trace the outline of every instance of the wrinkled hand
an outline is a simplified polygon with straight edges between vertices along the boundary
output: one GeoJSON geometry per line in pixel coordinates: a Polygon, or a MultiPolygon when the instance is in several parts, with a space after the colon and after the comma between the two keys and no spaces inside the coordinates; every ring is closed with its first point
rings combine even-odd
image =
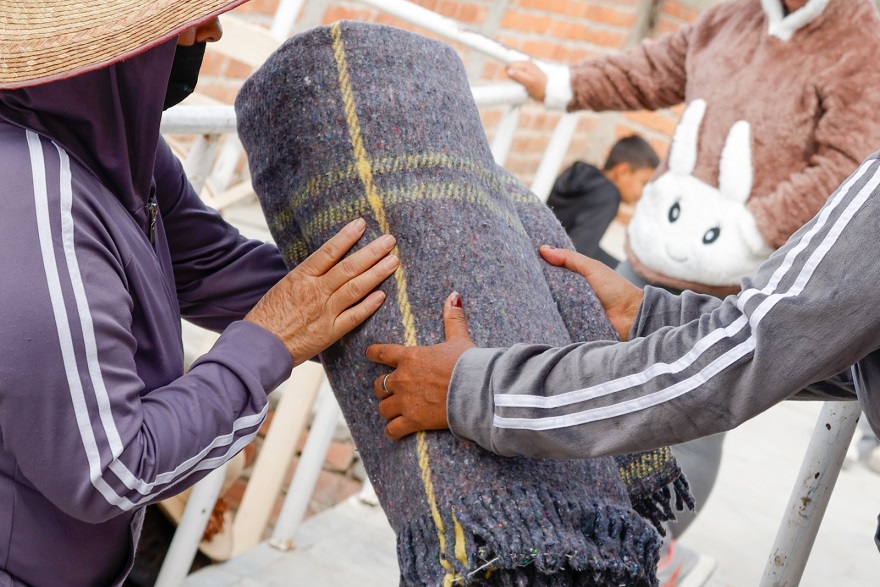
{"type": "Polygon", "coordinates": [[[390,375],[378,377],[374,383],[374,391],[380,402],[378,407],[380,416],[389,421],[384,432],[391,439],[398,440],[413,432],[448,428],[446,403],[449,384],[454,367],[460,356],[475,345],[469,336],[459,294],[453,293],[446,300],[443,311],[446,342],[426,347],[405,347],[401,345],[384,344],[372,345],[365,351],[368,360],[390,366],[395,369],[390,375]],[[383,379],[388,392],[383,387],[383,379]]]}
{"type": "Polygon", "coordinates": [[[529,96],[533,99],[540,102],[544,102],[547,83],[547,75],[536,65],[530,61],[521,61],[510,64],[505,71],[510,78],[524,86],[529,96]]]}
{"type": "Polygon", "coordinates": [[[383,291],[372,291],[398,267],[399,259],[390,253],[396,242],[392,236],[384,235],[342,261],[342,258],[363,235],[366,225],[364,219],[356,219],[347,225],[269,290],[245,318],[273,333],[284,343],[297,365],[315,356],[360,324],[376,311],[385,299],[383,291]]]}
{"type": "Polygon", "coordinates": [[[623,342],[627,340],[639,307],[645,293],[602,263],[571,250],[554,248],[546,245],[539,249],[541,255],[549,263],[555,266],[559,266],[580,274],[587,280],[601,302],[609,320],[623,342]]]}

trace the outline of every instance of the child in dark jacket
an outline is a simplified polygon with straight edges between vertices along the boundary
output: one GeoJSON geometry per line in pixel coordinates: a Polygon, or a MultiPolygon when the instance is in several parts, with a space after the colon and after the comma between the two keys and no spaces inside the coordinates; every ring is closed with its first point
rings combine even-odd
{"type": "Polygon", "coordinates": [[[581,161],[575,162],[557,178],[547,202],[571,239],[577,251],[585,255],[598,260],[613,268],[618,264],[619,260],[600,247],[600,241],[611,223],[621,210],[622,204],[630,208],[639,200],[645,185],[650,179],[659,163],[659,157],[649,143],[639,136],[633,135],[619,140],[612,148],[602,169],[581,161]]]}

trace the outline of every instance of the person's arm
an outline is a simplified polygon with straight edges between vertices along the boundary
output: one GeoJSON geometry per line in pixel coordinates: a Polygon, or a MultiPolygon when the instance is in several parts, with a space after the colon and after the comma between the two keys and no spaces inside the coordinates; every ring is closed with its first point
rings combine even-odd
{"type": "Polygon", "coordinates": [[[687,26],[656,40],[646,40],[636,47],[619,52],[595,57],[567,66],[526,61],[513,63],[506,70],[511,79],[522,84],[533,99],[543,102],[547,108],[561,110],[591,110],[595,111],[648,109],[653,110],[676,105],[684,101],[686,80],[686,59],[692,26],[687,26]]]}
{"type": "Polygon", "coordinates": [[[621,52],[588,59],[570,66],[570,83],[573,96],[567,107],[569,111],[589,109],[594,111],[647,109],[652,110],[673,106],[684,101],[687,78],[686,59],[693,26],[691,25],[655,40],[645,40],[640,45],[621,52]]]}
{"type": "MultiPolygon", "coordinates": [[[[94,524],[156,500],[169,492],[181,490],[239,451],[255,432],[265,416],[266,394],[289,374],[293,362],[281,341],[253,323],[240,322],[229,329],[188,375],[172,381],[149,359],[142,365],[142,355],[174,357],[176,341],[172,336],[159,351],[152,340],[138,340],[132,329],[135,314],[153,307],[134,298],[127,288],[125,265],[134,262],[124,247],[117,247],[100,219],[73,197],[73,207],[67,212],[50,189],[48,203],[34,203],[30,185],[10,187],[17,209],[0,221],[9,235],[5,242],[19,254],[0,254],[0,268],[17,276],[0,289],[0,303],[4,308],[0,346],[0,370],[3,374],[0,414],[4,450],[15,456],[20,475],[68,515],[94,524]],[[71,239],[64,239],[64,225],[69,226],[71,239]],[[40,214],[48,220],[41,225],[36,220],[40,214]]],[[[152,300],[157,306],[167,306],[168,300],[152,300]]]]}
{"type": "MultiPolygon", "coordinates": [[[[463,313],[447,304],[443,311],[450,336],[447,342],[429,347],[372,346],[366,352],[372,360],[395,367],[386,384],[393,394],[386,397],[377,379],[374,388],[389,437],[399,438],[417,430],[449,427],[454,433],[499,454],[563,458],[585,458],[653,449],[730,429],[818,381],[831,378],[880,346],[880,307],[875,281],[880,272],[880,256],[864,253],[876,249],[876,219],[880,211],[880,161],[873,155],[838,189],[818,214],[760,267],[754,279],[744,279],[742,292],[719,303],[691,293],[678,297],[648,288],[644,293],[612,277],[599,263],[591,263],[587,277],[624,343],[592,342],[553,348],[537,345],[517,345],[509,349],[477,349],[469,341],[463,313]],[[659,326],[663,319],[680,326],[659,326]],[[640,303],[638,318],[632,305],[640,303]]],[[[564,266],[575,254],[541,252],[548,261],[564,266]]]]}
{"type": "MultiPolygon", "coordinates": [[[[880,345],[880,309],[875,282],[880,272],[880,256],[863,253],[876,249],[876,219],[880,211],[880,164],[873,156],[831,197],[821,213],[766,262],[753,280],[745,280],[743,291],[719,304],[713,311],[678,327],[659,328],[646,336],[618,344],[592,343],[555,349],[524,344],[508,349],[471,349],[460,358],[453,373],[448,400],[448,419],[451,431],[500,454],[579,458],[638,451],[681,442],[731,428],[789,397],[811,383],[834,376],[880,345]]],[[[644,303],[659,302],[659,307],[644,306],[642,313],[692,314],[663,304],[670,296],[647,296],[644,303]]]]}
{"type": "MultiPolygon", "coordinates": [[[[159,374],[140,364],[139,345],[163,342],[139,340],[130,329],[134,307],[112,253],[81,232],[79,240],[96,244],[76,247],[82,289],[81,303],[67,287],[66,275],[46,280],[42,258],[32,265],[22,264],[17,287],[3,288],[0,302],[19,318],[4,322],[4,336],[0,338],[0,370],[5,374],[0,399],[0,425],[5,449],[15,455],[22,475],[59,508],[75,518],[95,523],[178,493],[233,456],[251,441],[266,417],[267,394],[289,376],[292,366],[331,343],[339,328],[348,331],[378,307],[381,299],[365,299],[371,307],[360,318],[342,315],[339,327],[318,319],[306,304],[291,299],[276,287],[267,294],[302,314],[302,323],[291,329],[292,318],[284,307],[273,312],[258,304],[245,321],[237,321],[225,330],[211,350],[196,360],[186,374],[172,380],[154,381],[159,374]]],[[[317,308],[329,299],[313,291],[317,308]]]]}
{"type": "Polygon", "coordinates": [[[789,399],[795,400],[812,401],[858,401],[853,374],[853,368],[848,368],[843,371],[833,376],[823,380],[812,383],[789,399]]]}
{"type": "Polygon", "coordinates": [[[687,290],[678,295],[673,294],[664,289],[646,285],[644,289],[644,299],[640,305],[629,335],[629,339],[645,336],[665,327],[683,325],[711,312],[721,305],[722,300],[714,296],[704,294],[700,294],[687,290]]]}
{"type": "Polygon", "coordinates": [[[241,319],[269,289],[286,275],[287,270],[277,249],[274,245],[244,238],[237,229],[228,224],[216,211],[206,206],[193,190],[178,159],[173,155],[165,142],[161,141],[157,152],[156,173],[157,195],[174,270],[178,298],[183,317],[197,325],[220,332],[233,321],[241,319]]]}
{"type": "MultiPolygon", "coordinates": [[[[65,158],[60,150],[33,135],[29,137],[31,151],[47,161],[44,175],[34,163],[33,176],[5,172],[10,202],[0,221],[5,237],[0,257],[0,270],[15,277],[0,287],[0,374],[0,426],[3,449],[16,458],[17,474],[68,515],[94,524],[181,491],[230,458],[254,437],[265,417],[268,393],[288,376],[294,363],[304,361],[356,326],[380,306],[384,294],[369,293],[396,267],[397,258],[385,256],[394,244],[375,241],[336,265],[341,256],[362,236],[366,222],[356,221],[282,280],[241,320],[228,327],[210,351],[198,359],[184,376],[174,371],[183,366],[172,291],[147,299],[136,297],[128,278],[156,261],[142,246],[139,258],[132,253],[130,240],[116,238],[115,226],[108,226],[100,198],[90,197],[89,189],[100,189],[92,176],[81,175],[64,184],[65,158]],[[60,167],[62,182],[46,182],[44,178],[60,167]]],[[[28,145],[23,145],[21,161],[3,161],[11,169],[29,168],[28,145]]]]}

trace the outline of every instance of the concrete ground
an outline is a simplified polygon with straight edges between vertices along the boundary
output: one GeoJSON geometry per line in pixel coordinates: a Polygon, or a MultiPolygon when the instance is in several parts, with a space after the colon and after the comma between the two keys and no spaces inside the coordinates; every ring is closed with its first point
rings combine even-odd
{"type": "Polygon", "coordinates": [[[265,542],[226,563],[203,569],[189,576],[183,587],[284,587],[297,586],[346,587],[356,585],[363,587],[392,586],[398,583],[397,561],[394,535],[380,507],[364,505],[354,496],[333,508],[306,520],[302,525],[295,541],[296,548],[288,552],[281,552],[271,547],[265,542]]]}
{"type": "MultiPolygon", "coordinates": [[[[718,560],[718,566],[707,587],[741,587],[758,585],[779,524],[816,419],[820,405],[790,402],[775,408],[727,434],[724,457],[715,491],[680,542],[718,560]]],[[[228,563],[200,571],[187,579],[186,587],[274,587],[283,585],[376,586],[397,584],[397,574],[393,535],[380,509],[363,505],[354,498],[305,522],[297,541],[298,549],[282,554],[264,544],[228,563]]],[[[800,586],[805,587],[859,587],[877,584],[880,556],[873,542],[876,515],[880,510],[880,477],[859,464],[842,471],[800,586]]]]}
{"type": "MultiPolygon", "coordinates": [[[[680,543],[715,558],[719,564],[707,587],[741,587],[758,585],[819,411],[819,403],[788,402],[770,410],[727,434],[724,456],[715,490],[680,543]]],[[[282,554],[264,544],[234,560],[193,574],[186,582],[186,587],[273,587],[283,585],[380,586],[397,584],[397,577],[393,535],[381,511],[352,500],[308,520],[302,526],[297,550],[282,554]]],[[[842,471],[800,586],[805,587],[858,587],[880,584],[880,554],[872,541],[880,508],[880,476],[857,464],[842,471]]],[[[268,237],[253,209],[231,210],[227,216],[247,234],[261,238],[268,237]]]]}
{"type": "MultiPolygon", "coordinates": [[[[737,587],[758,585],[779,524],[791,492],[820,407],[818,403],[788,402],[775,407],[727,434],[720,473],[715,489],[696,520],[682,538],[681,543],[717,559],[718,567],[708,586],[713,587],[737,587]]],[[[859,464],[854,464],[841,472],[800,585],[804,587],[859,587],[879,584],[880,556],[873,541],[877,516],[880,511],[880,476],[859,464]]]]}

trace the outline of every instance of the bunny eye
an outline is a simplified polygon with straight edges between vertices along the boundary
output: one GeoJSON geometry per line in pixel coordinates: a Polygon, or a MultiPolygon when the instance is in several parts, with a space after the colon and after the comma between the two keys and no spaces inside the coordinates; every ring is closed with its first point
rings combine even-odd
{"type": "Polygon", "coordinates": [[[681,212],[681,208],[679,202],[675,202],[670,208],[668,214],[668,218],[670,223],[674,223],[679,219],[681,212]]]}
{"type": "Polygon", "coordinates": [[[707,245],[713,243],[719,238],[721,230],[720,227],[717,226],[710,229],[704,234],[703,239],[703,243],[707,245]]]}

